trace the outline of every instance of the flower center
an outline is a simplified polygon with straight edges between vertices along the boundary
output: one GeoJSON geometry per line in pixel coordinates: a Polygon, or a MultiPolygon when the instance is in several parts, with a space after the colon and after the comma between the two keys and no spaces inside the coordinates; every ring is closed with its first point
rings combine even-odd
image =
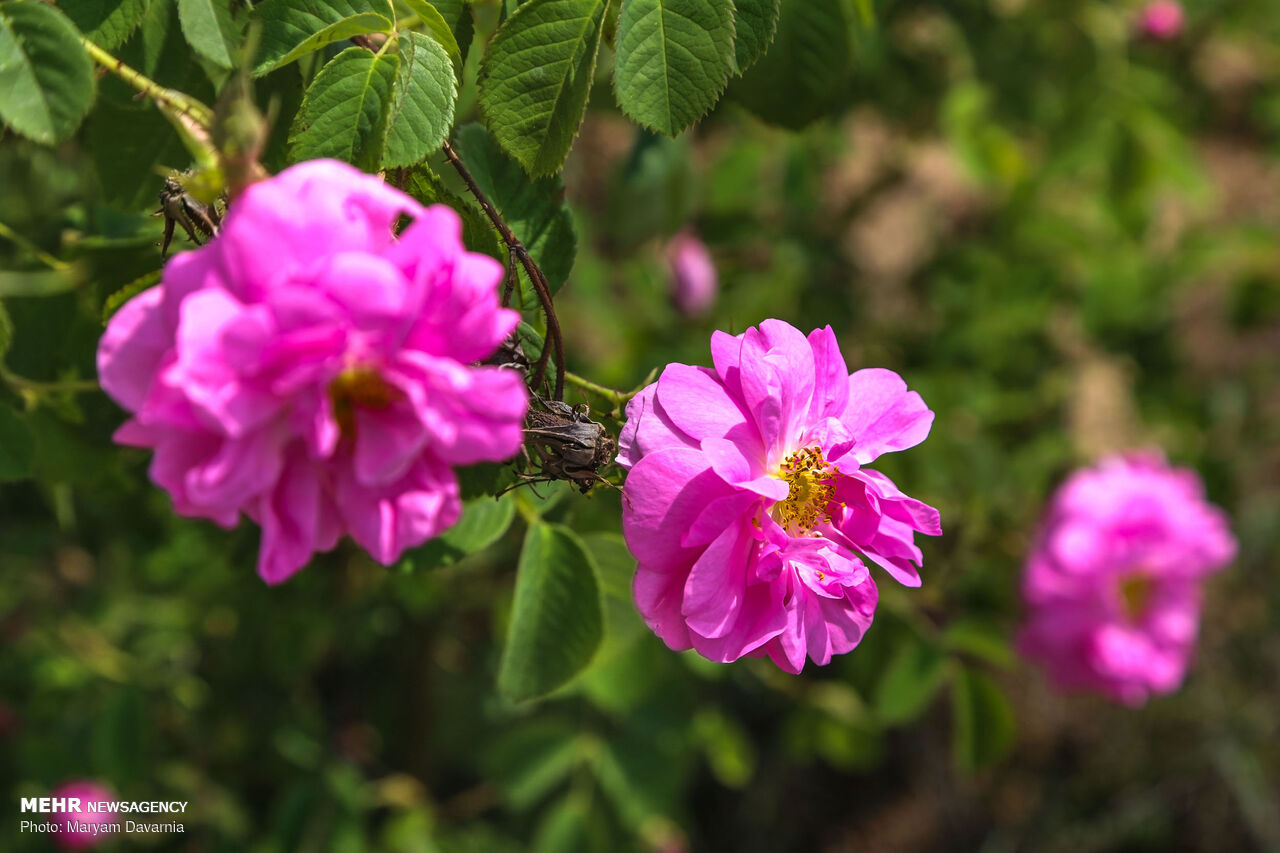
{"type": "Polygon", "coordinates": [[[1142,617],[1146,610],[1153,591],[1153,583],[1149,575],[1136,573],[1127,576],[1120,581],[1119,586],[1120,597],[1125,614],[1130,621],[1136,621],[1142,617]]]}
{"type": "Polygon", "coordinates": [[[815,445],[797,450],[785,458],[780,469],[779,477],[789,484],[789,493],[786,499],[776,504],[772,511],[775,519],[782,527],[790,532],[809,533],[820,523],[831,519],[828,509],[835,493],[834,470],[826,461],[819,446],[815,445]]]}
{"type": "Polygon", "coordinates": [[[375,370],[366,366],[355,366],[344,370],[329,383],[328,392],[336,420],[343,438],[354,439],[356,430],[355,411],[357,407],[373,410],[387,409],[398,398],[398,391],[392,386],[375,370]]]}

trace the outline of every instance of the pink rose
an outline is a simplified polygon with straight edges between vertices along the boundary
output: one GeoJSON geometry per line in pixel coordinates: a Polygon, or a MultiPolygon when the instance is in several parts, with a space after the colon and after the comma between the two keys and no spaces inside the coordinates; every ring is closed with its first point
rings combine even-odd
{"type": "Polygon", "coordinates": [[[1199,478],[1191,470],[1171,468],[1158,453],[1110,457],[1097,466],[1074,473],[1056,492],[1024,572],[1023,591],[1028,619],[1019,639],[1021,653],[1045,666],[1052,681],[1059,687],[1089,689],[1130,705],[1142,705],[1151,693],[1169,693],[1182,683],[1198,631],[1202,581],[1234,559],[1236,545],[1225,514],[1205,501],[1199,478]]]}
{"type": "Polygon", "coordinates": [[[629,470],[623,499],[623,533],[638,562],[633,594],[648,625],[674,650],[690,649],[719,663],[765,654],[786,671],[799,673],[808,658],[821,665],[856,646],[872,621],[879,594],[863,559],[872,561],[906,586],[919,586],[922,555],[913,540],[914,531],[936,536],[941,532],[937,510],[903,494],[889,478],[867,467],[879,455],[912,447],[927,437],[934,415],[896,373],[878,368],[849,373],[830,326],[806,336],[783,321],[768,320],[736,337],[717,331],[710,340],[714,368],[669,364],[659,379],[629,403],[618,462],[629,470]]]}
{"type": "Polygon", "coordinates": [[[348,534],[384,565],[454,524],[461,513],[454,467],[511,458],[521,446],[528,395],[516,371],[472,365],[490,355],[518,323],[517,313],[498,307],[497,288],[505,272],[496,260],[464,250],[459,217],[445,206],[425,207],[380,180],[335,161],[304,162],[250,188],[232,205],[220,235],[199,250],[179,254],[168,263],[160,285],[133,298],[113,317],[98,350],[101,385],[134,416],[116,433],[117,442],[154,449],[150,477],[171,494],[176,512],[233,527],[244,513],[263,527],[258,572],[269,584],[282,582],[348,534]],[[393,230],[401,215],[413,219],[397,238],[393,230]]]}

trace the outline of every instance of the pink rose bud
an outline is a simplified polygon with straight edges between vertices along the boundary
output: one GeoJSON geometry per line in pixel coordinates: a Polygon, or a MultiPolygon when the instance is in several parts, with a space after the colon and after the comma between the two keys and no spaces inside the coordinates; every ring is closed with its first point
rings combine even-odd
{"type": "Polygon", "coordinates": [[[1150,695],[1172,692],[1182,683],[1197,637],[1203,580],[1232,561],[1237,547],[1223,512],[1205,501],[1200,479],[1192,470],[1171,468],[1159,454],[1112,456],[1094,467],[1076,472],[1060,487],[1053,498],[1022,579],[1028,619],[1018,641],[1022,654],[1043,665],[1058,688],[1091,690],[1132,706],[1143,705],[1150,695]]]}
{"type": "Polygon", "coordinates": [[[53,836],[58,845],[65,849],[87,849],[104,840],[108,832],[103,825],[115,822],[115,814],[105,811],[90,811],[90,803],[115,802],[116,798],[112,791],[98,782],[87,780],[72,780],[64,783],[55,788],[49,796],[55,799],[73,798],[79,800],[78,810],[68,810],[54,815],[51,821],[59,826],[53,836]]]}
{"type": "Polygon", "coordinates": [[[1183,7],[1175,0],[1153,0],[1142,9],[1138,21],[1138,28],[1141,34],[1154,40],[1165,41],[1176,38],[1182,32],[1185,21],[1183,7]]]}
{"type": "Polygon", "coordinates": [[[638,566],[632,587],[637,606],[649,627],[673,650],[691,649],[717,663],[766,656],[786,672],[799,673],[808,660],[820,666],[853,649],[871,625],[879,597],[873,567],[908,587],[920,587],[922,555],[914,534],[941,535],[939,511],[903,493],[890,478],[869,466],[881,455],[913,448],[928,436],[935,414],[895,371],[873,367],[850,372],[830,326],[805,334],[781,320],[769,319],[737,336],[715,331],[710,343],[712,367],[669,364],[658,379],[630,401],[619,443],[618,464],[629,471],[623,492],[623,533],[638,566]]]}
{"type": "Polygon", "coordinates": [[[502,263],[464,249],[460,216],[444,205],[426,207],[379,179],[333,160],[304,162],[247,188],[231,205],[219,235],[199,250],[180,253],[169,262],[159,285],[136,296],[115,313],[98,347],[98,369],[102,388],[132,415],[114,436],[118,443],[154,450],[149,475],[171,495],[176,512],[232,527],[246,516],[263,528],[257,572],[267,583],[280,583],[348,535],[384,565],[456,523],[462,510],[455,467],[511,459],[521,448],[528,397],[521,374],[495,366],[472,366],[490,356],[518,324],[520,315],[499,305],[502,263]],[[412,220],[399,234],[394,227],[403,215],[412,220]]]}
{"type": "Polygon", "coordinates": [[[710,254],[705,244],[689,230],[684,230],[674,236],[668,245],[666,251],[670,272],[670,291],[673,302],[680,313],[691,317],[705,314],[714,303],[718,289],[718,276],[710,254]]]}

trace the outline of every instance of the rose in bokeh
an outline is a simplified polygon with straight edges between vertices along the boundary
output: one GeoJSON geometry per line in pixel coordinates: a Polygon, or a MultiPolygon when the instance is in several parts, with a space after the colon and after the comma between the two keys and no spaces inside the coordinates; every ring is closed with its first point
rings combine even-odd
{"type": "Polygon", "coordinates": [[[1142,705],[1150,695],[1171,692],[1182,683],[1197,637],[1203,579],[1232,561],[1236,547],[1224,513],[1204,500],[1202,484],[1193,470],[1171,468],[1158,453],[1109,457],[1097,466],[1076,472],[1061,486],[1052,501],[1038,539],[1025,568],[1022,588],[1029,615],[1018,642],[1022,654],[1044,665],[1057,687],[1093,690],[1130,705],[1142,705]]]}
{"type": "Polygon", "coordinates": [[[59,785],[48,795],[52,798],[77,798],[80,802],[79,811],[66,811],[53,815],[52,821],[58,828],[53,835],[57,844],[65,849],[87,849],[102,841],[110,834],[103,825],[115,822],[117,815],[106,811],[89,811],[89,803],[115,803],[115,795],[108,787],[91,780],[72,780],[59,785]]]}
{"type": "Polygon", "coordinates": [[[1160,41],[1166,41],[1178,37],[1183,30],[1185,19],[1183,8],[1176,0],[1153,0],[1141,9],[1137,23],[1138,30],[1145,37],[1160,41]]]}
{"type": "Polygon", "coordinates": [[[903,494],[887,476],[865,467],[883,453],[906,449],[926,439],[934,414],[895,372],[868,368],[850,375],[830,326],[808,335],[779,320],[768,320],[736,337],[717,331],[711,341],[714,369],[673,363],[629,404],[618,463],[629,470],[623,498],[623,533],[639,564],[633,585],[636,602],[648,625],[674,650],[692,649],[715,662],[766,655],[787,672],[800,672],[807,657],[820,665],[856,646],[872,621],[879,594],[863,559],[876,563],[905,585],[918,587],[921,558],[913,533],[940,534],[938,511],[903,494]]]}
{"type": "Polygon", "coordinates": [[[681,314],[691,317],[699,316],[708,312],[714,303],[718,292],[718,275],[713,261],[705,243],[691,231],[686,229],[676,234],[667,245],[666,254],[670,278],[670,291],[672,302],[681,314]]]}
{"type": "Polygon", "coordinates": [[[203,248],[173,258],[160,285],[133,298],[112,319],[98,349],[101,385],[134,416],[116,434],[117,442],[155,450],[150,477],[171,494],[177,512],[233,526],[244,513],[263,527],[258,571],[269,584],[283,581],[347,533],[384,564],[449,527],[460,517],[459,489],[452,467],[511,458],[520,447],[527,395],[518,372],[470,365],[490,355],[518,322],[517,313],[500,308],[496,293],[504,272],[498,261],[463,249],[459,217],[445,206],[425,207],[379,180],[335,161],[312,161],[252,186],[232,205],[220,235],[203,248]],[[413,219],[397,238],[392,230],[405,214],[413,219]]]}

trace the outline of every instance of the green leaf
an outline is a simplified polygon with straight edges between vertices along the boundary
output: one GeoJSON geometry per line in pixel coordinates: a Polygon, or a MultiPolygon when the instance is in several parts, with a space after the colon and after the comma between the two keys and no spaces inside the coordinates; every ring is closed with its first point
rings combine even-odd
{"type": "Polygon", "coordinates": [[[5,405],[0,405],[0,481],[10,481],[23,479],[31,475],[35,446],[33,434],[26,420],[15,410],[5,405]]]}
{"type": "Polygon", "coordinates": [[[737,789],[744,788],[754,775],[757,762],[754,746],[750,736],[737,720],[718,711],[709,709],[698,713],[693,722],[694,734],[701,745],[713,776],[724,786],[737,789]]]}
{"type": "Polygon", "coordinates": [[[740,75],[753,65],[763,55],[775,36],[780,12],[780,0],[735,0],[735,12],[734,73],[740,75]]]}
{"type": "Polygon", "coordinates": [[[339,54],[322,68],[309,87],[290,131],[290,157],[293,162],[322,158],[338,159],[371,172],[378,168],[387,134],[387,119],[399,58],[391,54],[376,54],[359,47],[352,47],[339,54]]]}
{"type": "Polygon", "coordinates": [[[80,32],[96,44],[107,50],[112,50],[125,42],[143,20],[148,6],[148,0],[59,0],[57,5],[75,25],[80,32]]]}
{"type": "Polygon", "coordinates": [[[954,733],[954,754],[956,762],[962,769],[973,771],[994,763],[1007,753],[1014,741],[1015,727],[1013,711],[1001,688],[986,674],[978,670],[966,668],[957,673],[952,685],[952,698],[954,733]]]}
{"type": "Polygon", "coordinates": [[[524,810],[533,806],[565,778],[581,758],[577,728],[557,719],[536,719],[518,727],[504,731],[486,745],[483,757],[483,767],[487,776],[499,782],[509,805],[516,810],[524,810]]]}
{"type": "MultiPolygon", "coordinates": [[[[464,71],[464,57],[453,29],[437,7],[426,0],[402,0],[406,7],[419,16],[422,25],[447,53],[453,65],[456,78],[461,81],[464,71]]],[[[466,20],[470,20],[469,11],[459,3],[461,9],[467,14],[466,20]]]]}
{"type": "Polygon", "coordinates": [[[553,290],[565,283],[573,264],[577,239],[572,217],[564,200],[564,186],[559,176],[531,180],[518,163],[508,157],[486,131],[479,124],[470,124],[457,129],[455,148],[480,188],[494,205],[513,232],[520,239],[549,281],[553,290]]]}
{"type": "Polygon", "coordinates": [[[383,164],[387,168],[408,166],[419,162],[441,147],[453,122],[456,93],[456,81],[449,56],[440,44],[428,36],[410,32],[399,36],[399,66],[392,95],[383,164]]]}
{"type": "Polygon", "coordinates": [[[428,0],[437,9],[449,27],[455,38],[460,51],[461,61],[465,64],[474,35],[475,21],[471,4],[473,0],[428,0]]]}
{"type": "Polygon", "coordinates": [[[782,0],[775,37],[767,51],[752,68],[730,87],[730,96],[764,120],[787,128],[798,129],[825,115],[833,104],[845,95],[851,76],[853,53],[852,27],[855,13],[848,0],[782,0]]]}
{"type": "Polygon", "coordinates": [[[947,659],[937,648],[923,641],[911,640],[898,647],[877,685],[874,704],[877,714],[884,723],[895,724],[911,720],[924,710],[945,681],[947,670],[947,659]]]}
{"type": "MultiPolygon", "coordinates": [[[[477,205],[451,191],[431,169],[424,165],[418,165],[410,172],[405,191],[424,205],[443,204],[452,208],[461,216],[463,223],[463,242],[468,250],[485,254],[507,263],[506,253],[501,249],[500,240],[492,225],[477,205]]],[[[497,480],[506,478],[495,478],[494,487],[490,494],[508,484],[497,485],[497,480]]],[[[510,471],[509,466],[493,466],[504,471],[510,471]]],[[[475,471],[479,466],[470,466],[466,471],[475,471]]]]}
{"type": "Polygon", "coordinates": [[[509,529],[515,514],[514,500],[509,495],[499,499],[488,496],[481,496],[464,502],[462,515],[457,523],[441,535],[409,553],[405,568],[434,568],[451,564],[471,554],[481,551],[494,543],[509,529]]]}
{"type": "Polygon", "coordinates": [[[519,562],[509,628],[498,674],[498,691],[515,702],[537,698],[566,683],[589,663],[600,643],[603,629],[599,595],[591,560],[578,537],[562,526],[536,523],[529,528],[519,562]]]}
{"type": "Polygon", "coordinates": [[[599,840],[594,837],[591,822],[592,811],[589,802],[577,792],[570,792],[559,803],[547,810],[537,829],[531,849],[532,853],[588,853],[609,848],[602,847],[599,840]]]}
{"type": "Polygon", "coordinates": [[[606,662],[625,651],[644,631],[644,624],[637,611],[632,597],[632,585],[637,563],[619,534],[593,533],[582,537],[592,560],[601,594],[604,635],[602,646],[593,664],[606,662]]]}
{"type": "Polygon", "coordinates": [[[674,137],[711,109],[725,88],[734,60],[733,0],[626,0],[620,12],[615,73],[616,94],[623,112],[642,125],[674,137]]]}
{"type": "Polygon", "coordinates": [[[261,44],[253,74],[258,76],[294,61],[304,55],[355,35],[392,32],[394,15],[388,0],[267,0],[255,7],[254,15],[262,22],[261,44]]]}
{"type": "Polygon", "coordinates": [[[7,309],[1,301],[0,303],[0,363],[2,363],[13,344],[14,331],[12,319],[7,309]]]}
{"type": "Polygon", "coordinates": [[[1014,665],[1015,657],[1007,635],[999,626],[983,620],[963,618],[949,624],[943,633],[942,640],[943,646],[950,651],[969,654],[982,659],[997,666],[1008,668],[1014,665]]]}
{"type": "Polygon", "coordinates": [[[178,9],[181,26],[186,39],[193,49],[219,67],[230,69],[235,65],[241,42],[241,27],[233,15],[230,0],[178,0],[178,9]]]}
{"type": "Polygon", "coordinates": [[[512,15],[493,37],[480,68],[479,100],[495,138],[531,175],[553,174],[561,168],[583,119],[597,57],[607,0],[529,0],[512,15]]]}
{"type": "Polygon", "coordinates": [[[634,724],[611,738],[598,757],[596,771],[600,786],[624,822],[634,831],[658,816],[669,815],[678,809],[679,779],[687,777],[681,765],[697,754],[690,747],[672,737],[655,738],[653,730],[634,724]]]}
{"type": "Polygon", "coordinates": [[[137,295],[158,284],[163,271],[157,270],[139,277],[113,293],[106,299],[103,309],[103,324],[106,325],[114,314],[127,302],[137,295]]]}
{"type": "Polygon", "coordinates": [[[89,110],[94,96],[94,80],[92,64],[80,42],[76,29],[60,11],[38,0],[14,0],[0,4],[0,120],[21,134],[41,144],[53,144],[70,138],[89,110]]]}

